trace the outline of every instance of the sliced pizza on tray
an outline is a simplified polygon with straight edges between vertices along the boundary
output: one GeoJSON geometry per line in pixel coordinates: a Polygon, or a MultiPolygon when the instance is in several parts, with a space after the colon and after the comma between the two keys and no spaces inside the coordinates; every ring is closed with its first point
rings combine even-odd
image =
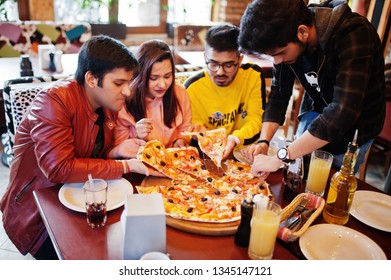
{"type": "Polygon", "coordinates": [[[175,167],[172,161],[163,144],[158,140],[152,140],[147,142],[145,146],[140,147],[137,155],[137,159],[142,161],[146,163],[156,169],[163,174],[170,178],[174,180],[195,180],[193,177],[181,170],[175,167]]]}
{"type": "Polygon", "coordinates": [[[161,193],[163,197],[164,207],[167,215],[176,219],[187,220],[195,222],[218,223],[226,223],[240,220],[241,211],[240,206],[243,200],[249,195],[262,194],[272,198],[269,186],[266,182],[255,177],[251,180],[246,181],[238,180],[229,176],[225,176],[220,179],[214,180],[211,184],[195,182],[196,183],[188,182],[187,184],[179,183],[173,183],[166,180],[149,178],[144,181],[142,186],[137,186],[138,192],[144,194],[157,193],[161,193]]]}
{"type": "Polygon", "coordinates": [[[226,130],[225,128],[218,128],[220,129],[209,130],[202,132],[182,132],[183,135],[189,135],[196,136],[198,139],[199,146],[202,152],[206,154],[215,164],[216,166],[222,168],[221,163],[223,156],[226,144],[227,139],[226,130]]]}
{"type": "Polygon", "coordinates": [[[166,151],[175,167],[185,172],[198,178],[199,179],[208,181],[212,180],[212,175],[207,169],[203,161],[200,157],[197,148],[193,147],[184,147],[182,148],[167,148],[166,151]]]}
{"type": "Polygon", "coordinates": [[[225,167],[225,174],[235,178],[235,179],[242,180],[250,180],[254,177],[251,172],[251,165],[244,163],[239,162],[231,159],[224,161],[225,167]]]}

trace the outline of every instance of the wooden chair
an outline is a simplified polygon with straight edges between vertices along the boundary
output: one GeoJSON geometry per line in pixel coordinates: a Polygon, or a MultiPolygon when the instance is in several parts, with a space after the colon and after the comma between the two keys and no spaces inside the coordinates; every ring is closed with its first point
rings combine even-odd
{"type": "Polygon", "coordinates": [[[386,116],[384,126],[382,131],[374,140],[373,144],[367,152],[364,161],[360,167],[359,172],[359,179],[365,181],[367,166],[371,156],[381,153],[385,156],[385,161],[384,170],[385,174],[389,170],[391,161],[391,101],[386,103],[386,116]]]}
{"type": "Polygon", "coordinates": [[[384,50],[384,54],[386,55],[390,41],[391,34],[390,30],[391,22],[390,18],[391,6],[391,0],[371,0],[368,9],[367,18],[374,26],[376,28],[383,45],[384,50]]]}
{"type": "Polygon", "coordinates": [[[384,188],[384,192],[391,195],[391,168],[389,168],[386,178],[384,188]]]}

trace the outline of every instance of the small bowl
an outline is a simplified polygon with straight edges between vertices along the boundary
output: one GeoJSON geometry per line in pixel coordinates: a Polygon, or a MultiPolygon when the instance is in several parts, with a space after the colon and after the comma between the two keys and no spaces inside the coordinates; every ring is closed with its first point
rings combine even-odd
{"type": "Polygon", "coordinates": [[[169,256],[167,254],[160,252],[150,252],[145,254],[139,259],[142,260],[170,260],[169,256]]]}

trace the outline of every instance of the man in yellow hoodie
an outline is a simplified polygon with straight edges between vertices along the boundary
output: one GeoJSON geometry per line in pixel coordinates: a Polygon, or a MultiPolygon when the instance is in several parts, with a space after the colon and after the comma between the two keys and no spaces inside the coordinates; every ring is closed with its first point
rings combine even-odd
{"type": "Polygon", "coordinates": [[[238,50],[237,40],[239,33],[239,28],[229,24],[224,24],[211,27],[206,34],[205,61],[207,67],[202,71],[189,78],[184,84],[190,97],[192,109],[192,126],[190,130],[195,131],[209,130],[223,127],[226,128],[228,136],[226,148],[224,154],[224,159],[232,152],[235,146],[240,145],[246,145],[254,142],[259,136],[262,124],[262,116],[266,99],[264,76],[260,67],[254,64],[241,64],[243,57],[238,50]]]}

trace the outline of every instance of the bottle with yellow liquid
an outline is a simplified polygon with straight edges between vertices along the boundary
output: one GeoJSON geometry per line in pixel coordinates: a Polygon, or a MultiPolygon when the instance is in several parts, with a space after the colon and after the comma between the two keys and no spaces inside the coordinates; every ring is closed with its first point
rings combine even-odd
{"type": "Polygon", "coordinates": [[[354,194],[357,188],[357,180],[354,174],[354,167],[356,162],[358,146],[356,142],[357,138],[357,129],[356,131],[353,142],[349,143],[347,151],[344,156],[342,165],[340,171],[334,174],[331,179],[329,191],[327,197],[326,204],[323,213],[323,217],[326,222],[336,224],[343,225],[347,223],[349,218],[349,212],[354,194]]]}

